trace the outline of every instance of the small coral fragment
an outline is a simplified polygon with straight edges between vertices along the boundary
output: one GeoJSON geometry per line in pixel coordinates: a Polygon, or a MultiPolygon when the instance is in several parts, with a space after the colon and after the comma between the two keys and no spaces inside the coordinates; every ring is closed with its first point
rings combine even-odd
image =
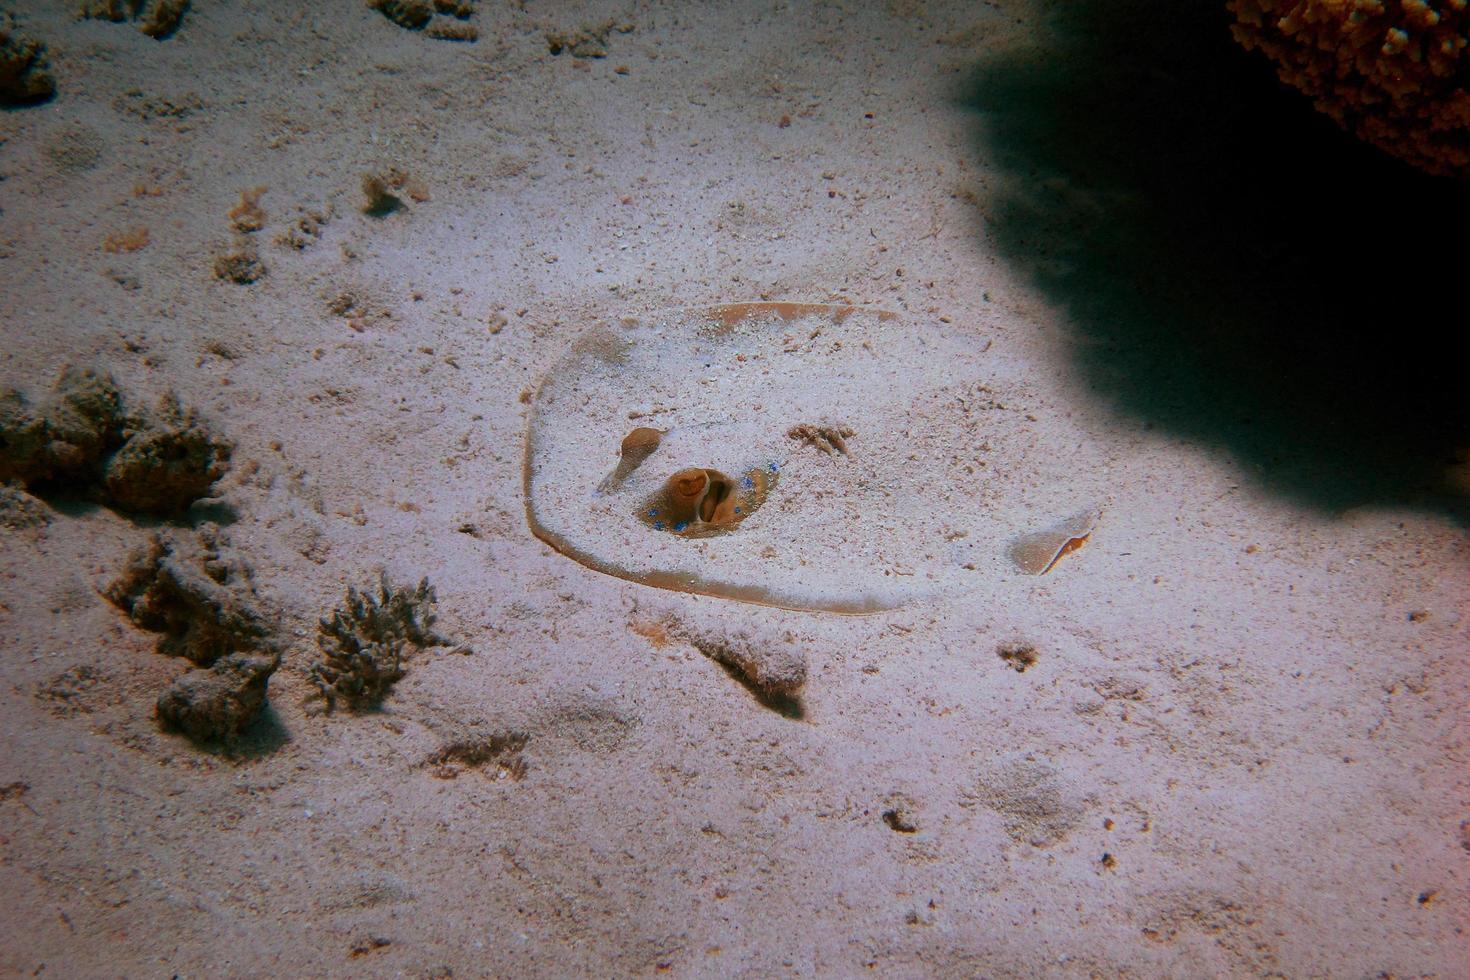
{"type": "Polygon", "coordinates": [[[56,84],[47,58],[45,45],[20,35],[15,30],[13,19],[0,14],[0,105],[13,106],[29,105],[46,101],[55,94],[56,84]]]}
{"type": "Polygon", "coordinates": [[[84,19],[98,19],[116,22],[123,22],[137,16],[142,7],[143,0],[85,0],[80,7],[79,16],[84,19]]]}
{"type": "Polygon", "coordinates": [[[424,764],[437,779],[453,779],[466,769],[483,769],[493,762],[492,777],[518,780],[524,777],[528,767],[522,752],[530,739],[523,733],[513,731],[489,735],[476,735],[452,740],[442,745],[425,760],[424,764]]]}
{"type": "Polygon", "coordinates": [[[799,697],[807,682],[808,670],[806,655],[790,635],[763,628],[728,629],[716,626],[704,627],[675,623],[670,625],[670,632],[684,639],[706,656],[725,666],[769,706],[786,714],[801,715],[799,697]]]}
{"type": "Polygon", "coordinates": [[[917,814],[918,808],[917,803],[911,798],[902,794],[894,794],[886,801],[888,805],[881,815],[881,819],[893,831],[904,834],[915,834],[921,829],[917,814]]]}
{"type": "Polygon", "coordinates": [[[377,596],[349,587],[345,605],[319,624],[318,644],[322,657],[311,666],[310,676],[330,710],[340,700],[354,712],[375,707],[404,673],[403,659],[406,648],[417,650],[449,643],[433,631],[435,594],[426,577],[414,588],[393,588],[382,575],[377,596]]]}
{"type": "Polygon", "coordinates": [[[103,240],[103,248],[105,252],[116,254],[138,252],[150,244],[151,236],[149,230],[146,226],[139,226],[127,231],[110,234],[103,240]]]}
{"type": "Polygon", "coordinates": [[[329,222],[332,216],[332,210],[329,206],[320,210],[307,210],[288,226],[286,230],[275,238],[276,244],[298,250],[305,250],[318,242],[323,232],[323,226],[329,222]]]}
{"type": "Polygon", "coordinates": [[[609,20],[595,25],[586,25],[574,30],[556,30],[546,32],[545,37],[549,51],[553,56],[568,52],[574,57],[583,59],[602,58],[607,57],[607,42],[611,33],[629,33],[634,30],[634,24],[609,20]]]}
{"type": "Polygon", "coordinates": [[[799,424],[788,430],[787,436],[805,443],[821,450],[825,454],[830,455],[837,453],[848,455],[847,439],[854,435],[854,431],[851,427],[838,423],[825,423],[823,424],[799,424]]]}
{"type": "Polygon", "coordinates": [[[267,190],[263,185],[253,188],[241,191],[239,203],[228,212],[227,216],[233,228],[240,233],[253,233],[264,227],[267,215],[259,205],[259,200],[267,190]]]}
{"type": "Polygon", "coordinates": [[[1012,543],[1009,554],[1012,560],[1023,573],[1031,575],[1041,575],[1051,570],[1062,556],[1081,547],[1091,535],[1099,515],[1090,509],[1042,531],[1021,536],[1012,543]]]}
{"type": "Polygon", "coordinates": [[[200,741],[232,740],[254,721],[266,704],[268,680],[280,664],[279,652],[237,652],[222,658],[209,668],[191,670],[180,677],[158,698],[155,713],[165,727],[200,741]]]}
{"type": "Polygon", "coordinates": [[[1037,662],[1038,656],[1036,648],[1030,643],[1023,641],[1014,641],[1001,644],[997,649],[997,654],[1001,660],[1019,673],[1023,673],[1037,662]]]}
{"type": "Polygon", "coordinates": [[[217,278],[243,285],[255,283],[267,274],[267,269],[254,246],[247,239],[236,244],[234,248],[216,257],[213,268],[217,278]]]}
{"type": "Polygon", "coordinates": [[[478,29],[474,25],[460,22],[439,20],[429,26],[425,32],[428,37],[439,40],[472,43],[477,41],[479,37],[478,29]]]}
{"type": "Polygon", "coordinates": [[[139,28],[142,33],[155,39],[162,40],[172,36],[178,29],[189,6],[189,0],[155,0],[147,5],[139,19],[139,28]]]}
{"type": "Polygon", "coordinates": [[[425,183],[395,168],[379,173],[368,174],[363,179],[362,187],[365,200],[363,212],[371,217],[384,217],[405,207],[401,194],[416,202],[423,202],[431,199],[425,183]]]}

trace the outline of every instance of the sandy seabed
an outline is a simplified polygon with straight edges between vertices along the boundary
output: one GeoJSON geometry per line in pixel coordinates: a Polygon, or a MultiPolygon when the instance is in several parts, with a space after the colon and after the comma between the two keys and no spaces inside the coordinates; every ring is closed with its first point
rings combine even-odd
{"type": "MultiPolygon", "coordinates": [[[[1045,51],[1049,3],[472,3],[410,31],[355,0],[195,0],[175,34],[155,41],[127,22],[76,19],[68,3],[10,2],[22,31],[48,44],[57,97],[0,117],[0,382],[40,394],[67,363],[105,369],[141,404],[174,390],[236,444],[231,470],[183,522],[220,521],[278,627],[284,655],[265,716],[234,746],[202,746],[159,728],[154,701],[185,668],[100,594],[155,525],[62,493],[8,512],[0,547],[0,973],[50,977],[518,976],[1459,977],[1470,975],[1470,774],[1467,769],[1470,560],[1463,514],[1403,497],[1326,506],[1283,490],[1259,459],[1136,412],[1078,365],[1090,339],[1046,281],[1074,257],[1037,229],[1038,276],[995,238],[996,200],[1025,188],[1107,213],[1103,192],[1031,172],[987,142],[987,117],[970,96],[975,67],[997,51],[1045,51]],[[790,441],[793,472],[778,485],[811,519],[781,523],[780,554],[820,555],[811,576],[841,582],[843,556],[872,561],[848,482],[903,490],[888,511],[935,541],[947,578],[974,582],[868,615],[789,610],[651,588],[569,561],[530,533],[523,497],[523,450],[534,391],[585,329],[645,311],[764,299],[869,305],[943,332],[969,382],[909,406],[910,428],[884,403],[881,446],[857,395],[843,404],[849,456],[790,441]],[[380,574],[435,585],[445,646],[416,651],[379,711],[324,713],[310,698],[317,620],[380,574]],[[774,705],[690,637],[779,645],[806,670],[800,697],[774,705]],[[1037,578],[1006,565],[1009,539],[1095,505],[1103,516],[1086,545],[1037,578]],[[443,767],[444,747],[472,738],[509,737],[517,760],[443,767]],[[365,214],[364,177],[376,174],[398,206],[365,214]]],[[[703,416],[762,393],[714,387],[703,416]]],[[[757,556],[754,520],[724,539],[757,556]]],[[[617,444],[570,470],[611,470],[617,444]]],[[[822,419],[771,417],[772,432],[822,419]]]]}

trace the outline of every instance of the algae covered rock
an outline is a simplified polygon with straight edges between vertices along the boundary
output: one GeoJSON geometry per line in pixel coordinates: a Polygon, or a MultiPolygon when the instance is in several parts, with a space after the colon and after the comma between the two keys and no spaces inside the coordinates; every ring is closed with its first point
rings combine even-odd
{"type": "Polygon", "coordinates": [[[55,94],[56,86],[47,57],[44,44],[18,34],[10,18],[0,14],[0,105],[15,106],[34,104],[46,101],[55,94]]]}
{"type": "Polygon", "coordinates": [[[204,667],[236,652],[274,649],[273,630],[258,609],[254,588],[245,565],[222,557],[221,551],[228,538],[214,525],[204,525],[196,534],[181,532],[155,534],[146,547],[135,554],[123,574],[104,591],[108,599],[127,613],[136,626],[159,633],[158,652],[183,657],[204,667]]]}
{"type": "Polygon", "coordinates": [[[179,28],[190,5],[189,0],[84,0],[78,14],[85,19],[99,19],[119,23],[130,21],[136,22],[141,33],[158,40],[162,40],[172,36],[179,28]]]}
{"type": "Polygon", "coordinates": [[[16,531],[34,531],[45,528],[51,521],[51,513],[42,502],[29,494],[18,484],[0,483],[0,528],[16,531]]]}
{"type": "Polygon", "coordinates": [[[411,30],[420,30],[428,24],[434,13],[434,7],[426,0],[371,0],[369,6],[400,27],[411,30]]]}
{"type": "Polygon", "coordinates": [[[117,386],[107,374],[69,368],[62,373],[45,402],[33,410],[22,393],[14,390],[0,391],[0,480],[18,480],[29,488],[39,485],[62,483],[86,483],[94,479],[101,457],[120,442],[128,421],[117,386]]]}
{"type": "Polygon", "coordinates": [[[165,395],[154,412],[133,413],[111,376],[88,369],[66,368],[43,401],[34,408],[20,391],[0,389],[0,482],[18,481],[27,491],[85,495],[123,510],[160,516],[174,516],[205,495],[228,468],[233,446],[219,436],[193,411],[182,408],[174,395],[165,395]]]}
{"type": "Polygon", "coordinates": [[[232,446],[219,438],[191,411],[182,410],[174,396],[166,396],[159,409],[143,428],[133,434],[108,460],[103,482],[108,501],[121,509],[164,515],[181,512],[208,493],[214,482],[228,470],[232,446]]]}
{"type": "Polygon", "coordinates": [[[159,633],[157,652],[186,658],[200,667],[181,675],[156,702],[156,715],[164,726],[203,741],[228,740],[238,735],[258,716],[266,701],[268,679],[281,663],[273,624],[261,613],[248,566],[228,555],[228,536],[213,524],[205,524],[195,532],[173,531],[156,534],[103,593],[139,627],[159,633]]]}
{"type": "Polygon", "coordinates": [[[280,654],[272,650],[232,653],[220,659],[210,668],[192,670],[179,677],[158,699],[156,707],[157,718],[167,727],[201,741],[229,740],[237,736],[258,717],[266,703],[269,678],[280,664],[280,654]]]}
{"type": "Polygon", "coordinates": [[[45,472],[44,451],[49,440],[44,422],[31,411],[23,395],[14,389],[0,390],[0,481],[14,480],[28,487],[45,472]]]}

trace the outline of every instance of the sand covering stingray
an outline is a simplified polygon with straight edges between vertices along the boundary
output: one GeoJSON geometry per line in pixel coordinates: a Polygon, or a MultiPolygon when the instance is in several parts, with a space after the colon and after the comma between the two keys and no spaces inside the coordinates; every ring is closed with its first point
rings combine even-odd
{"type": "Polygon", "coordinates": [[[982,373],[978,352],[959,331],[885,311],[813,304],[755,303],[662,312],[593,327],[549,372],[533,400],[525,463],[527,513],[533,532],[555,548],[591,568],[644,584],[791,608],[859,612],[886,609],[967,581],[945,543],[945,530],[975,508],[972,479],[951,464],[971,449],[964,429],[945,423],[945,407],[982,373]],[[821,430],[840,433],[844,452],[824,452],[796,434],[821,430]]]}

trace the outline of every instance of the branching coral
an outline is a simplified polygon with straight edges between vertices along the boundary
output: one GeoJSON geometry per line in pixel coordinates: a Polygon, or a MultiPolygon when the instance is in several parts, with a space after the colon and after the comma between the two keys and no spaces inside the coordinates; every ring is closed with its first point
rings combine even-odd
{"type": "Polygon", "coordinates": [[[323,657],[311,666],[310,676],[330,708],[340,699],[354,711],[372,707],[380,702],[392,685],[405,674],[402,663],[405,647],[422,648],[447,644],[446,640],[433,631],[435,594],[426,577],[414,588],[393,588],[382,575],[377,596],[349,587],[345,606],[319,622],[318,646],[323,657]]]}
{"type": "Polygon", "coordinates": [[[1470,28],[1470,0],[1279,0],[1230,0],[1228,6],[1237,19],[1232,33],[1246,49],[1263,51],[1275,62],[1281,79],[1311,97],[1318,109],[1361,138],[1419,168],[1434,174],[1470,177],[1470,95],[1465,86],[1470,60],[1464,53],[1470,28]]]}

